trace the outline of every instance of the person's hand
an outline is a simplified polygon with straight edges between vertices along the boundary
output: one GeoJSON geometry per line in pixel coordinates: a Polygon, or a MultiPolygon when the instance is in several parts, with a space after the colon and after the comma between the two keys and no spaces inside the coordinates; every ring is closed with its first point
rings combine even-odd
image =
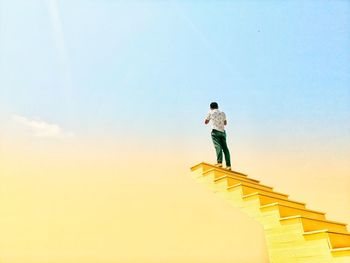
{"type": "Polygon", "coordinates": [[[205,119],[205,122],[203,123],[208,124],[209,122],[209,120],[205,119]]]}

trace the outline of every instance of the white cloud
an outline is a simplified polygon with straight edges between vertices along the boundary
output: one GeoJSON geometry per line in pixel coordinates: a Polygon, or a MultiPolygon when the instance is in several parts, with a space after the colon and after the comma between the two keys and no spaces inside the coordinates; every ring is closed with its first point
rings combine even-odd
{"type": "Polygon", "coordinates": [[[48,123],[44,121],[40,120],[36,120],[30,119],[26,117],[18,115],[13,115],[13,120],[17,123],[28,129],[32,132],[32,135],[39,137],[45,137],[56,138],[71,137],[75,135],[71,132],[67,132],[62,129],[59,125],[55,124],[48,123]]]}

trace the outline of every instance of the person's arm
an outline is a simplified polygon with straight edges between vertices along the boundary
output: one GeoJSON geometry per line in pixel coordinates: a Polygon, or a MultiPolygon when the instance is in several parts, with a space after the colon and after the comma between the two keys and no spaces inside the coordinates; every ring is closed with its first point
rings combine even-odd
{"type": "Polygon", "coordinates": [[[210,119],[210,113],[208,113],[207,117],[205,119],[204,123],[207,124],[209,123],[210,119]]]}

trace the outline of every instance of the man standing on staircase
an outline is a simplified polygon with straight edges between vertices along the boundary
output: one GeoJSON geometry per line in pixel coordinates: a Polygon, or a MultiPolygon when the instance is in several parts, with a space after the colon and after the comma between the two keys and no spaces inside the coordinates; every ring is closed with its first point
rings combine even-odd
{"type": "Polygon", "coordinates": [[[211,121],[212,128],[211,135],[214,145],[216,151],[217,161],[216,167],[217,166],[222,168],[223,152],[225,156],[226,169],[231,170],[231,165],[229,149],[228,149],[226,141],[226,135],[225,126],[227,123],[225,112],[219,111],[217,102],[212,102],[210,105],[210,110],[205,120],[205,124],[207,124],[211,121]]]}

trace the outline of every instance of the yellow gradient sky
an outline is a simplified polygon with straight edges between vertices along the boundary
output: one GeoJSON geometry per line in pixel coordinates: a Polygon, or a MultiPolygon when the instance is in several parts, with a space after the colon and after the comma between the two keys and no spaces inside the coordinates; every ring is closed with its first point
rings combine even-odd
{"type": "MultiPolygon", "coordinates": [[[[199,161],[213,161],[213,150],[209,140],[203,144],[203,148],[189,152],[172,144],[168,150],[136,143],[124,144],[109,138],[86,142],[73,139],[58,142],[33,139],[3,137],[8,140],[2,142],[1,161],[1,197],[2,203],[0,228],[2,235],[0,243],[0,262],[233,262],[264,262],[268,262],[262,229],[258,224],[198,183],[189,176],[189,167],[199,161]]],[[[230,143],[235,162],[236,170],[244,172],[268,185],[274,186],[275,190],[290,194],[292,200],[305,201],[309,208],[327,212],[327,219],[350,222],[349,177],[350,171],[345,159],[330,159],[312,152],[308,157],[288,155],[284,156],[271,152],[255,156],[245,147],[235,147],[230,143]]]]}
{"type": "Polygon", "coordinates": [[[7,153],[1,152],[1,193],[2,207],[0,228],[2,235],[0,246],[1,250],[0,257],[1,262],[232,262],[233,257],[241,262],[266,262],[266,251],[261,227],[253,221],[200,185],[189,176],[189,167],[192,163],[183,152],[167,151],[134,147],[121,152],[110,139],[108,147],[106,143],[72,143],[72,145],[43,145],[39,143],[23,143],[19,146],[15,142],[5,143],[7,153]],[[129,160],[133,155],[134,163],[129,160]],[[248,255],[241,251],[249,251],[248,255]]]}

